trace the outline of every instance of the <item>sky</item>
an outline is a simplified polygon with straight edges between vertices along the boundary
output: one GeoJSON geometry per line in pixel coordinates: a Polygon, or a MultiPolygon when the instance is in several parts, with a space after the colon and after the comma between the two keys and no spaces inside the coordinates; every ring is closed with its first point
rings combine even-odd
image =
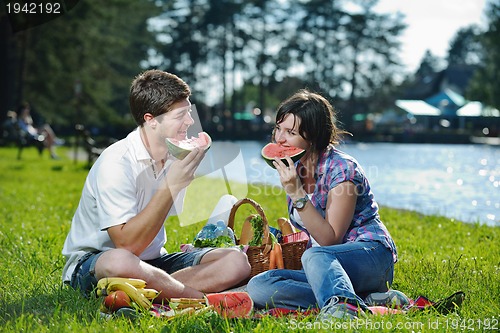
{"type": "Polygon", "coordinates": [[[401,60],[406,67],[408,71],[412,72],[416,70],[420,64],[426,50],[430,50],[433,55],[444,58],[446,57],[450,42],[460,28],[468,26],[472,24],[477,24],[484,27],[486,23],[486,19],[484,15],[484,10],[487,0],[380,0],[376,8],[381,13],[401,12],[406,16],[405,21],[408,26],[401,38],[402,46],[401,60]]]}

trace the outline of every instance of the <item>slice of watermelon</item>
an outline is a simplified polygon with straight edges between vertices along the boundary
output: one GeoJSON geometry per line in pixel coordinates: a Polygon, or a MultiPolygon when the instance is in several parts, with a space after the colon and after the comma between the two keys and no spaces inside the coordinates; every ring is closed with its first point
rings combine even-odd
{"type": "Polygon", "coordinates": [[[206,297],[210,305],[214,307],[214,310],[222,316],[226,318],[249,318],[253,310],[253,302],[248,293],[244,292],[224,292],[218,293],[207,294],[206,297]]]}
{"type": "Polygon", "coordinates": [[[261,154],[264,159],[271,167],[275,168],[273,164],[274,158],[277,157],[286,165],[288,165],[288,163],[285,158],[285,157],[289,156],[293,162],[299,161],[298,160],[303,157],[306,151],[300,148],[291,146],[283,146],[279,144],[275,143],[269,143],[263,147],[261,151],[261,154]]]}
{"type": "Polygon", "coordinates": [[[212,143],[211,137],[205,132],[200,132],[197,137],[193,137],[180,141],[173,138],[167,138],[166,143],[170,154],[171,154],[178,159],[184,159],[192,150],[196,148],[200,148],[205,150],[209,149],[212,143]]]}

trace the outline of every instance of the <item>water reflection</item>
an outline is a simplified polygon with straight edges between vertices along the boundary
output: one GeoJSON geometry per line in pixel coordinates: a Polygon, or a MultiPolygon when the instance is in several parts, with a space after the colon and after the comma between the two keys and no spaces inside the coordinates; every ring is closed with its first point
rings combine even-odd
{"type": "Polygon", "coordinates": [[[393,144],[357,144],[341,147],[347,152],[355,156],[362,165],[370,165],[379,171],[375,174],[369,174],[375,193],[380,203],[391,207],[412,209],[428,214],[440,214],[469,222],[479,222],[495,225],[500,225],[500,198],[498,189],[500,174],[500,150],[496,147],[473,145],[429,145],[393,144]]]}
{"type": "MultiPolygon", "coordinates": [[[[438,214],[468,222],[477,222],[500,226],[500,148],[482,145],[397,144],[378,143],[368,144],[347,144],[339,148],[355,157],[363,167],[368,176],[377,200],[380,204],[391,207],[415,210],[427,214],[438,214]]],[[[276,171],[269,167],[259,156],[263,143],[255,142],[238,142],[241,148],[248,181],[276,185],[280,185],[276,171]]],[[[242,168],[235,173],[241,175],[242,168]]]]}

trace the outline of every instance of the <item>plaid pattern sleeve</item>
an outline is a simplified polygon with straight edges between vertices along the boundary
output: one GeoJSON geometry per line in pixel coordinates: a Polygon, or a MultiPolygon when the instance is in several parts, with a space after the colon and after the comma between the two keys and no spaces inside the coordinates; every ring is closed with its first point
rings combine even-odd
{"type": "MultiPolygon", "coordinates": [[[[347,154],[331,146],[319,158],[316,174],[316,187],[311,199],[312,203],[324,218],[325,216],[326,205],[329,191],[342,182],[349,181],[356,185],[358,192],[358,197],[352,222],[344,238],[344,242],[371,240],[379,241],[392,251],[395,263],[397,260],[397,250],[394,242],[389,232],[381,220],[379,214],[379,208],[375,200],[368,181],[362,168],[354,158],[347,154]]],[[[287,197],[290,216],[294,225],[298,224],[293,219],[291,200],[287,197]]]]}

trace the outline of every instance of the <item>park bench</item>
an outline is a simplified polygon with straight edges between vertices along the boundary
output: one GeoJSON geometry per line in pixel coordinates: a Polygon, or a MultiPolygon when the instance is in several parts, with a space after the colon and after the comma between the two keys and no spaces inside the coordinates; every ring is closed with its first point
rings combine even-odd
{"type": "Polygon", "coordinates": [[[13,144],[18,147],[17,159],[20,160],[22,157],[22,153],[24,148],[31,147],[35,147],[38,151],[41,156],[45,147],[44,141],[45,139],[44,135],[31,136],[31,135],[22,129],[16,121],[7,123],[3,124],[2,129],[2,136],[1,138],[2,144],[6,145],[13,144]]]}
{"type": "Polygon", "coordinates": [[[91,136],[89,131],[85,127],[85,126],[81,124],[77,124],[75,127],[78,135],[77,140],[77,148],[81,140],[83,144],[83,149],[85,150],[87,157],[87,167],[90,168],[106,147],[102,147],[98,146],[95,139],[91,136]]]}
{"type": "Polygon", "coordinates": [[[18,152],[17,159],[20,160],[22,156],[22,152],[24,148],[29,147],[36,147],[38,151],[40,156],[41,156],[45,147],[45,142],[44,144],[45,136],[40,134],[35,136],[32,136],[28,133],[20,128],[18,130],[18,139],[17,143],[18,147],[18,152]]]}

